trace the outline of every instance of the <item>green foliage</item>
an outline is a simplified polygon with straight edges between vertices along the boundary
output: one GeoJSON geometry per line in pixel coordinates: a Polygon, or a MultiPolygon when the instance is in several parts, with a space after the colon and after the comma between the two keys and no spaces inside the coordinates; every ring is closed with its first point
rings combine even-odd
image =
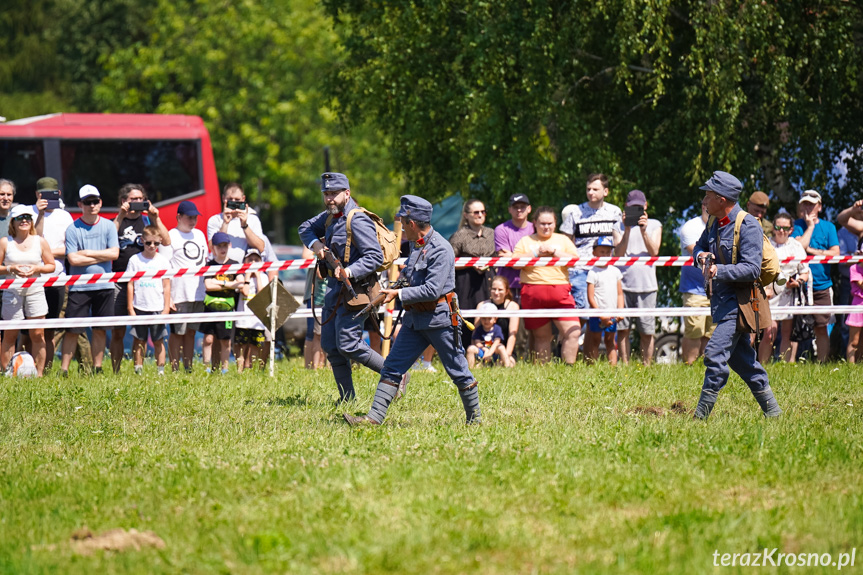
{"type": "Polygon", "coordinates": [[[201,372],[156,377],[153,365],[145,365],[145,375],[82,377],[30,379],[6,378],[0,392],[0,571],[6,573],[419,573],[703,573],[715,571],[713,553],[756,552],[776,546],[781,553],[858,553],[863,534],[860,473],[863,394],[855,365],[772,365],[767,367],[784,414],[779,420],[765,421],[746,386],[733,376],[707,423],[669,409],[677,399],[692,409],[703,370],[684,366],[530,366],[478,369],[484,424],[465,428],[461,403],[453,385],[441,374],[415,373],[407,396],[393,406],[383,428],[352,430],[341,421],[341,409],[360,412],[370,404],[378,375],[366,369],[355,371],[358,404],[334,410],[335,388],[330,371],[307,372],[298,360],[278,363],[275,380],[252,372],[209,377],[201,372]],[[165,548],[75,556],[70,536],[85,525],[96,534],[116,528],[152,531],[165,541],[165,548]]]}
{"type": "Polygon", "coordinates": [[[859,85],[863,68],[863,14],[858,3],[836,0],[817,2],[614,0],[591,2],[481,0],[455,2],[323,0],[340,33],[347,57],[331,81],[343,113],[350,119],[371,119],[392,138],[395,163],[409,175],[408,186],[437,197],[477,187],[498,208],[513,191],[528,192],[534,201],[559,205],[582,200],[584,176],[597,170],[611,175],[615,204],[634,186],[646,191],[656,212],[687,209],[699,200],[698,186],[716,169],[729,170],[745,181],[747,190],[771,189],[779,201],[792,206],[799,186],[821,188],[831,204],[845,205],[847,194],[863,190],[863,160],[857,155],[851,160],[848,186],[839,190],[832,167],[841,154],[863,147],[863,107],[859,85]]]}
{"type": "Polygon", "coordinates": [[[293,233],[295,225],[322,207],[317,179],[323,170],[322,149],[328,145],[332,151],[332,169],[347,172],[356,196],[370,208],[388,216],[398,203],[399,180],[389,169],[385,141],[367,126],[357,126],[348,134],[335,116],[332,97],[323,90],[322,79],[339,55],[337,38],[313,0],[244,1],[227,4],[210,0],[160,1],[148,26],[149,38],[110,54],[105,63],[106,76],[95,90],[96,106],[103,111],[194,114],[204,118],[211,135],[221,181],[240,181],[251,191],[261,182],[265,202],[274,210],[283,210],[293,233]]]}

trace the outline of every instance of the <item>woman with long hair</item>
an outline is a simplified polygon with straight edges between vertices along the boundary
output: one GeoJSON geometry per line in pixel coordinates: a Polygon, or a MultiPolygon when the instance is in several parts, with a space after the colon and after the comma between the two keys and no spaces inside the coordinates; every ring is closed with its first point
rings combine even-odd
{"type": "MultiPolygon", "coordinates": [[[[490,298],[481,304],[490,303],[496,306],[498,310],[515,311],[520,309],[519,304],[515,302],[512,296],[507,278],[497,275],[492,279],[491,286],[491,293],[490,298]]],[[[520,321],[518,317],[499,317],[496,324],[500,326],[505,338],[504,343],[511,365],[515,364],[514,352],[520,321]]]]}
{"type": "MultiPolygon", "coordinates": [[[[55,261],[47,241],[36,234],[33,213],[29,206],[18,205],[10,212],[9,236],[0,238],[0,275],[10,275],[20,278],[37,277],[44,273],[52,273],[55,268],[55,261]]],[[[43,287],[3,289],[2,300],[2,320],[7,321],[15,321],[27,319],[44,319],[48,312],[48,306],[43,287]]],[[[30,328],[31,349],[38,375],[42,377],[46,360],[46,345],[43,328],[30,328]]],[[[0,347],[0,360],[3,370],[7,366],[15,350],[19,329],[8,329],[3,331],[0,347]]]]}
{"type": "MultiPolygon", "coordinates": [[[[525,266],[520,273],[522,309],[560,309],[573,311],[571,316],[561,313],[565,317],[525,318],[525,328],[533,334],[532,350],[540,364],[550,361],[553,335],[551,321],[558,329],[561,346],[561,357],[565,363],[572,364],[576,361],[579,347],[580,327],[579,319],[575,312],[575,303],[570,291],[570,284],[567,268],[559,266],[525,266]]],[[[514,257],[569,257],[579,255],[570,237],[555,232],[557,217],[555,210],[547,205],[536,209],[534,221],[536,232],[519,240],[513,252],[514,257]]]]}

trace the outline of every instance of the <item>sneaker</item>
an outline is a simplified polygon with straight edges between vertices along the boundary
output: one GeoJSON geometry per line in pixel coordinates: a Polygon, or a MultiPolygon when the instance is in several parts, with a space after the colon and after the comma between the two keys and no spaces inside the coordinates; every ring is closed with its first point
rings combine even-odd
{"type": "Polygon", "coordinates": [[[136,366],[135,365],[134,370],[135,375],[142,375],[143,371],[143,370],[142,366],[136,366]]]}
{"type": "Polygon", "coordinates": [[[205,373],[210,374],[212,373],[212,369],[209,367],[208,366],[205,370],[205,373]]]}
{"type": "Polygon", "coordinates": [[[103,370],[101,366],[94,368],[94,373],[95,375],[99,375],[103,373],[103,370]]]}
{"type": "Polygon", "coordinates": [[[192,374],[193,372],[194,371],[192,366],[188,366],[190,367],[185,367],[185,372],[188,374],[192,374]]]}
{"type": "Polygon", "coordinates": [[[221,372],[222,375],[226,375],[229,371],[228,369],[222,369],[221,372]]]}
{"type": "Polygon", "coordinates": [[[67,378],[69,377],[68,370],[61,370],[60,375],[63,378],[67,378]]]}
{"type": "Polygon", "coordinates": [[[158,367],[158,369],[157,374],[160,376],[164,376],[165,374],[165,369],[163,365],[162,367],[158,367]]]}

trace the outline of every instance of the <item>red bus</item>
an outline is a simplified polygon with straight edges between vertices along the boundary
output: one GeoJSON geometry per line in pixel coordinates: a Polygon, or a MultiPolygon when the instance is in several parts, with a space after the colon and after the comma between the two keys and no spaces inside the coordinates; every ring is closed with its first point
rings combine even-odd
{"type": "Polygon", "coordinates": [[[169,229],[176,225],[176,205],[183,200],[192,200],[203,214],[197,226],[205,231],[207,218],[221,211],[220,193],[209,134],[201,118],[195,116],[144,114],[52,114],[0,123],[0,177],[16,182],[16,203],[34,204],[36,181],[43,176],[52,176],[59,182],[66,207],[76,218],[80,211],[77,206],[78,189],[85,184],[96,185],[103,199],[102,212],[109,216],[118,211],[117,192],[124,183],[142,183],[169,229]]]}

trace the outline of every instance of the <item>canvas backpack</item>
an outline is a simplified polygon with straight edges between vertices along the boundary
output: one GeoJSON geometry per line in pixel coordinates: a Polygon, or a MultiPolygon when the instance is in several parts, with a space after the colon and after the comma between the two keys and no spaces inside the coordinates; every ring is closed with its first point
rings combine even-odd
{"type": "MultiPolygon", "coordinates": [[[[761,273],[759,281],[762,286],[767,286],[773,283],[780,276],[780,268],[779,259],[774,247],[762,230],[763,246],[761,269],[761,273]]],[[[732,264],[736,264],[738,253],[740,237],[740,231],[742,223],[748,213],[744,210],[740,210],[736,217],[734,231],[732,251],[732,264]]],[[[708,228],[712,226],[716,219],[714,216],[710,216],[708,223],[708,228]]]]}
{"type": "MultiPolygon", "coordinates": [[[[364,208],[358,207],[349,211],[346,217],[346,234],[347,236],[344,255],[344,261],[346,264],[350,262],[350,252],[352,240],[352,236],[351,223],[352,219],[357,212],[363,212],[370,218],[375,225],[378,242],[381,248],[383,255],[383,263],[378,267],[376,271],[380,272],[388,269],[400,255],[400,247],[396,241],[395,233],[387,228],[380,217],[376,214],[364,208]]],[[[329,226],[332,221],[332,216],[329,216],[325,226],[329,226]]]]}

